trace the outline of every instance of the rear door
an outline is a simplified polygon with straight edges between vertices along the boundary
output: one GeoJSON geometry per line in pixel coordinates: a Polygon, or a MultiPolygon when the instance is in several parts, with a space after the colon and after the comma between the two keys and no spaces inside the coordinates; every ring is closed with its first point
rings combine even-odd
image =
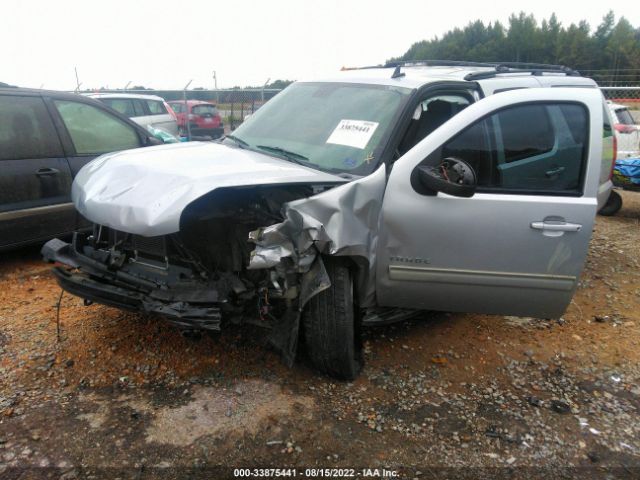
{"type": "Polygon", "coordinates": [[[602,96],[597,89],[573,88],[532,88],[495,94],[468,107],[439,128],[393,164],[383,203],[377,270],[377,295],[379,304],[437,310],[522,315],[547,318],[560,316],[570,302],[586,257],[596,210],[602,150],[602,96]],[[416,167],[427,164],[435,166],[448,157],[463,159],[472,166],[478,179],[477,193],[470,199],[426,191],[417,180],[416,167]]]}
{"type": "Polygon", "coordinates": [[[70,197],[71,173],[55,128],[42,98],[36,95],[1,94],[0,102],[0,248],[32,241],[45,240],[61,233],[72,231],[75,225],[75,211],[70,197]]]}

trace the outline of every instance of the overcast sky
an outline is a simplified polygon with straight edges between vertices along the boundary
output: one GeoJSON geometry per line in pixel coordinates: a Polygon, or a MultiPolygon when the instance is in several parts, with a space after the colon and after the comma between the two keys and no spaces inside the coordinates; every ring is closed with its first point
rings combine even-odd
{"type": "Polygon", "coordinates": [[[637,28],[640,24],[640,9],[637,1],[614,2],[540,0],[528,2],[494,0],[445,2],[421,0],[368,1],[354,0],[182,1],[112,0],[108,2],[53,0],[21,0],[3,3],[3,21],[0,30],[1,60],[0,81],[20,86],[53,89],[73,89],[75,85],[74,66],[78,69],[82,88],[123,88],[128,82],[152,88],[179,89],[192,79],[191,87],[212,88],[215,69],[220,88],[263,84],[267,79],[302,79],[337,70],[341,67],[376,64],[403,53],[416,41],[429,39],[474,20],[506,22],[510,14],[522,10],[534,14],[539,21],[555,12],[564,26],[585,18],[594,30],[610,7],[618,18],[623,15],[637,28]]]}

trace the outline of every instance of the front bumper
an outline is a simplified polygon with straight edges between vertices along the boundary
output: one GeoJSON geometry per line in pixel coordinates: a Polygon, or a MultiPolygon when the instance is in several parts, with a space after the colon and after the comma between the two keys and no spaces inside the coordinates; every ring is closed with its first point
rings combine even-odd
{"type": "Polygon", "coordinates": [[[162,315],[172,323],[180,327],[213,330],[220,330],[221,318],[220,302],[214,301],[218,294],[208,285],[203,284],[200,289],[190,289],[186,285],[173,290],[160,287],[152,282],[135,277],[125,272],[110,270],[108,266],[80,252],[81,238],[75,233],[71,244],[57,239],[50,240],[42,247],[42,254],[45,261],[62,263],[68,267],[55,266],[53,272],[59,285],[66,291],[85,300],[132,311],[136,311],[162,315]]]}

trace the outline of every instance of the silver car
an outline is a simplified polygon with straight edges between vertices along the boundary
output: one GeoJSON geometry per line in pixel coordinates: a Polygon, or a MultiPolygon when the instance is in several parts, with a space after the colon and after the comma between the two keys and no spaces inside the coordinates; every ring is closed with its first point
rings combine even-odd
{"type": "Polygon", "coordinates": [[[133,121],[146,128],[150,126],[156,129],[162,130],[174,136],[178,136],[178,128],[176,116],[170,106],[166,103],[164,99],[158,96],[152,95],[117,93],[96,93],[86,95],[98,100],[115,110],[132,119],[133,121]]]}
{"type": "Polygon", "coordinates": [[[268,329],[270,341],[291,364],[300,337],[315,367],[338,378],[354,379],[363,364],[358,331],[362,325],[379,325],[408,318],[423,310],[559,317],[572,299],[585,259],[596,213],[610,195],[613,136],[608,110],[594,82],[566,69],[546,66],[459,64],[430,64],[400,65],[346,71],[327,79],[293,84],[269,102],[220,143],[193,143],[149,148],[103,156],[83,168],[73,183],[73,199],[79,212],[95,224],[91,235],[76,235],[71,245],[56,239],[43,247],[44,259],[63,263],[54,270],[61,287],[89,301],[160,314],[183,328],[218,329],[228,321],[245,321],[268,329]]]}

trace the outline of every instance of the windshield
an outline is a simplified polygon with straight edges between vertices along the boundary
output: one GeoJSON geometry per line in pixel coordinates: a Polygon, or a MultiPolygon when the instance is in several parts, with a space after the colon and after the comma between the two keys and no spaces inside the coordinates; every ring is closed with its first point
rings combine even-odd
{"type": "Polygon", "coordinates": [[[233,137],[246,142],[245,147],[254,148],[270,153],[282,153],[285,158],[297,158],[299,162],[322,170],[344,172],[360,175],[369,174],[375,167],[389,130],[399,112],[411,93],[411,89],[388,86],[334,83],[297,83],[290,86],[267,103],[233,132],[233,137]]]}

